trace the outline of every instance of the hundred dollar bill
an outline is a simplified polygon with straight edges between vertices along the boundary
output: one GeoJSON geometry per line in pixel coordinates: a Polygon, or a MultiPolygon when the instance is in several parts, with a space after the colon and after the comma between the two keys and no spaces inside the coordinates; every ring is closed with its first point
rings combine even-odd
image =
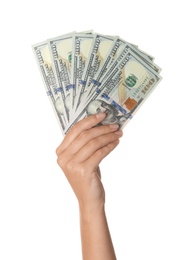
{"type": "Polygon", "coordinates": [[[72,113],[74,113],[78,95],[77,96],[78,89],[85,67],[90,51],[93,40],[93,36],[90,32],[90,34],[76,34],[73,36],[72,51],[72,63],[73,65],[71,71],[71,83],[73,87],[70,90],[70,97],[72,101],[72,113]]]}
{"type": "Polygon", "coordinates": [[[105,58],[111,48],[114,41],[114,37],[107,36],[99,34],[94,34],[93,44],[92,45],[91,49],[85,68],[82,78],[78,87],[78,96],[76,108],[76,110],[79,105],[83,94],[91,83],[92,79],[99,69],[101,64],[105,58]]]}
{"type": "Polygon", "coordinates": [[[118,117],[120,115],[122,120],[120,120],[119,124],[122,128],[126,122],[128,118],[132,118],[132,116],[138,108],[146,99],[151,93],[160,81],[161,77],[156,71],[145,62],[137,56],[130,50],[127,55],[123,61],[119,65],[115,70],[115,74],[107,79],[101,89],[96,89],[96,92],[99,92],[101,100],[102,100],[115,108],[118,113],[118,117]]]}
{"type": "MultiPolygon", "coordinates": [[[[103,62],[100,68],[92,80],[91,84],[90,85],[87,89],[87,96],[92,94],[94,89],[99,85],[100,85],[102,80],[105,78],[105,74],[108,69],[112,66],[113,61],[120,57],[119,59],[122,59],[124,54],[125,56],[128,51],[128,50],[132,50],[134,52],[143,59],[147,61],[149,58],[145,55],[140,53],[140,51],[131,44],[125,41],[118,37],[114,40],[114,43],[106,58],[103,62]]],[[[119,62],[119,60],[116,61],[119,62]]]]}
{"type": "Polygon", "coordinates": [[[61,100],[58,94],[57,89],[57,84],[52,66],[52,62],[49,50],[48,44],[46,41],[33,45],[32,44],[32,48],[39,68],[45,88],[46,92],[49,97],[51,103],[55,114],[61,129],[63,133],[66,125],[65,114],[65,109],[64,104],[61,100]]]}
{"type": "MultiPolygon", "coordinates": [[[[125,41],[120,38],[117,38],[114,44],[105,61],[98,72],[93,79],[90,85],[90,90],[89,95],[90,97],[95,90],[95,89],[102,84],[102,83],[119,63],[122,61],[129,51],[131,51],[134,53],[141,59],[151,67],[158,73],[162,70],[158,66],[153,63],[147,55],[141,52],[131,44],[125,41]]],[[[89,99],[88,95],[86,95],[86,99],[89,99]]]]}
{"type": "Polygon", "coordinates": [[[58,83],[59,88],[57,90],[60,92],[62,101],[65,105],[66,113],[66,118],[68,122],[69,120],[69,112],[72,107],[72,101],[70,98],[70,91],[69,91],[72,87],[71,81],[70,76],[71,78],[71,70],[72,50],[72,41],[73,35],[71,34],[67,34],[69,35],[65,35],[51,39],[48,40],[48,42],[52,59],[53,63],[53,67],[55,72],[56,79],[58,83]]]}
{"type": "Polygon", "coordinates": [[[144,60],[139,58],[136,54],[130,51],[126,55],[108,76],[100,87],[97,88],[93,94],[87,101],[84,108],[78,110],[74,120],[71,125],[70,125],[65,129],[65,133],[67,133],[71,127],[73,125],[78,121],[83,118],[91,114],[95,114],[101,112],[106,112],[106,118],[102,122],[102,124],[107,124],[118,123],[122,130],[127,123],[132,117],[141,105],[157,85],[161,79],[160,75],[147,64],[144,60]]]}

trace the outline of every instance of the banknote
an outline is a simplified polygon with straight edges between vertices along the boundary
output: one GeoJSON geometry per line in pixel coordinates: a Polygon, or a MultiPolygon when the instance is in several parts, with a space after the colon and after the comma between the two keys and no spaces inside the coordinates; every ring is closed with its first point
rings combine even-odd
{"type": "MultiPolygon", "coordinates": [[[[118,123],[122,129],[125,125],[127,119],[131,119],[133,115],[140,106],[154,89],[161,80],[161,78],[157,72],[145,62],[137,56],[130,50],[123,61],[116,67],[115,73],[112,77],[110,76],[106,80],[100,90],[95,91],[101,93],[100,98],[101,102],[105,102],[116,110],[117,116],[120,120],[119,119],[118,123]]],[[[106,121],[109,122],[108,117],[106,117],[106,121]]]]}
{"type": "Polygon", "coordinates": [[[151,92],[157,85],[160,82],[161,78],[158,73],[145,62],[141,59],[134,53],[132,51],[128,51],[124,58],[116,65],[112,71],[105,80],[95,91],[92,96],[88,99],[83,108],[80,107],[76,114],[75,119],[65,130],[65,133],[67,133],[71,127],[76,122],[89,115],[94,114],[101,112],[106,112],[106,118],[102,122],[102,124],[107,124],[118,123],[122,130],[126,124],[133,116],[138,109],[151,92]]]}
{"type": "Polygon", "coordinates": [[[97,86],[100,86],[105,79],[112,71],[115,67],[119,63],[123,60],[129,50],[136,54],[136,55],[151,67],[157,72],[159,73],[161,70],[161,68],[152,62],[151,61],[150,56],[147,55],[131,44],[125,41],[118,37],[115,41],[113,46],[108,55],[106,59],[102,65],[100,69],[93,78],[92,83],[91,81],[89,95],[87,94],[84,99],[88,99],[90,95],[94,92],[97,86]]]}
{"type": "Polygon", "coordinates": [[[119,56],[121,59],[123,54],[124,56],[124,52],[122,51],[126,50],[126,54],[128,50],[127,48],[127,44],[118,37],[117,36],[114,40],[112,47],[107,54],[105,59],[101,65],[100,70],[99,69],[95,75],[94,75],[92,80],[90,84],[87,88],[87,92],[85,98],[87,99],[93,92],[97,86],[101,84],[101,82],[105,77],[106,74],[105,74],[107,70],[111,67],[112,70],[112,65],[114,61],[118,59],[119,56]]]}
{"type": "Polygon", "coordinates": [[[84,94],[84,93],[90,85],[94,76],[97,72],[99,69],[101,64],[105,58],[111,48],[114,41],[114,37],[107,36],[95,33],[94,36],[93,42],[85,68],[83,74],[82,78],[78,87],[78,91],[77,95],[78,95],[77,99],[76,110],[79,105],[84,94]]]}
{"type": "MultiPolygon", "coordinates": [[[[57,83],[58,81],[58,86],[59,86],[57,90],[61,93],[61,98],[63,102],[64,104],[65,102],[66,113],[66,117],[68,123],[69,120],[69,115],[72,110],[74,100],[73,99],[73,93],[70,97],[70,93],[74,92],[74,85],[70,82],[72,82],[71,76],[72,70],[72,54],[73,42],[73,38],[76,33],[77,32],[72,32],[67,34],[58,36],[54,38],[48,39],[48,42],[53,63],[53,67],[56,73],[55,72],[57,83]]],[[[88,30],[88,31],[79,32],[85,35],[92,35],[93,31],[92,30],[88,30]]]]}
{"type": "Polygon", "coordinates": [[[50,38],[43,42],[33,45],[33,49],[44,84],[46,92],[48,96],[63,134],[66,135],[74,124],[87,116],[101,112],[106,112],[106,117],[100,124],[110,124],[115,123],[119,124],[120,129],[123,129],[130,120],[156,87],[162,78],[160,75],[161,69],[154,61],[154,57],[141,49],[137,44],[130,43],[119,36],[112,36],[95,32],[92,30],[88,30],[81,32],[73,32],[59,36],[54,38],[50,38]]]}
{"type": "Polygon", "coordinates": [[[57,84],[52,66],[52,62],[48,45],[47,41],[33,45],[32,47],[35,55],[39,70],[41,74],[47,95],[48,95],[54,111],[57,119],[61,128],[62,132],[64,131],[66,123],[67,123],[65,117],[65,109],[64,104],[60,98],[60,97],[57,91],[57,84]]]}
{"type": "Polygon", "coordinates": [[[73,35],[71,34],[67,34],[69,35],[65,35],[55,38],[49,39],[48,42],[50,50],[52,60],[57,82],[58,82],[58,89],[56,89],[60,92],[60,96],[62,100],[65,105],[66,113],[66,119],[68,123],[69,121],[69,112],[72,107],[72,101],[70,97],[70,90],[73,86],[72,87],[70,76],[71,78],[71,71],[72,49],[72,43],[73,35]]]}
{"type": "Polygon", "coordinates": [[[72,54],[72,63],[73,65],[71,71],[71,83],[73,87],[70,90],[70,97],[72,101],[72,104],[71,113],[75,114],[74,113],[76,107],[78,95],[79,93],[78,88],[80,84],[86,64],[89,55],[93,40],[93,36],[91,33],[79,34],[78,33],[73,35],[72,54]]]}

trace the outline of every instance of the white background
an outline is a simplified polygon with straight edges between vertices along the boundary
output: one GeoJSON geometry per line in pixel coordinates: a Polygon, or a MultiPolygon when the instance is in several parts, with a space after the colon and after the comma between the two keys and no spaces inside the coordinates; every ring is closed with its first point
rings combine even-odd
{"type": "Polygon", "coordinates": [[[118,147],[102,162],[101,167],[106,194],[106,210],[111,233],[118,260],[180,260],[188,260],[188,148],[187,104],[188,94],[188,52],[187,27],[188,23],[186,1],[146,1],[98,1],[32,1],[2,1],[0,11],[0,38],[0,114],[1,118],[0,135],[0,260],[44,260],[81,260],[78,206],[72,190],[56,162],[55,150],[62,140],[62,135],[45,92],[32,50],[31,45],[47,39],[74,31],[83,31],[92,29],[100,34],[118,35],[124,39],[135,44],[155,57],[155,61],[162,69],[161,75],[163,79],[129,124],[124,129],[124,135],[118,147]]]}

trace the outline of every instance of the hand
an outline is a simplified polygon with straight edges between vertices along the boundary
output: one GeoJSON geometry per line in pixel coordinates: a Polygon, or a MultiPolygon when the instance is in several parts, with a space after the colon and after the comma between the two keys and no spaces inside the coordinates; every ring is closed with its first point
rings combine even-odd
{"type": "Polygon", "coordinates": [[[103,186],[100,177],[99,163],[118,145],[120,136],[122,136],[123,132],[118,130],[119,126],[117,124],[96,126],[98,124],[106,117],[105,113],[99,113],[101,114],[92,115],[88,117],[83,119],[75,124],[66,135],[64,139],[56,151],[58,157],[57,161],[59,165],[63,171],[69,182],[78,200],[80,207],[84,208],[95,209],[100,205],[104,205],[105,199],[105,194],[103,186]]]}

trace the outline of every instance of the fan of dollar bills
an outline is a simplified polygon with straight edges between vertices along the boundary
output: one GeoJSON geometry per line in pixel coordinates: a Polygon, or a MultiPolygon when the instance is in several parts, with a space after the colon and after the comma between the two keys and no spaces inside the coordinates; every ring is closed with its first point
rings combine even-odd
{"type": "Polygon", "coordinates": [[[153,62],[154,58],[150,55],[141,50],[137,46],[130,43],[117,36],[112,36],[99,34],[91,31],[79,33],[74,32],[54,38],[49,39],[45,41],[32,46],[44,84],[46,91],[53,108],[63,134],[66,134],[72,126],[78,121],[89,115],[104,112],[107,114],[101,124],[107,124],[118,123],[121,129],[126,125],[153,90],[161,79],[160,73],[161,69],[153,62]]]}

